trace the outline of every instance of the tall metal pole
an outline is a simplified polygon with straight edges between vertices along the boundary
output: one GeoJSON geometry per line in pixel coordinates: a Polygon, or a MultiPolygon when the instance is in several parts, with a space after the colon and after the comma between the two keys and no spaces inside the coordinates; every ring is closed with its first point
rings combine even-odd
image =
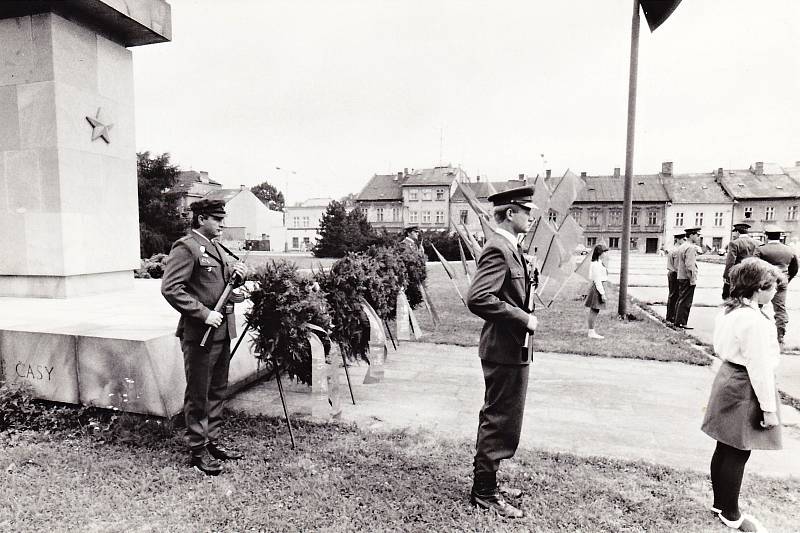
{"type": "Polygon", "coordinates": [[[640,19],[640,5],[639,0],[634,0],[633,5],[631,40],[628,109],[626,157],[624,185],[623,216],[619,294],[618,315],[623,318],[627,317],[628,265],[629,260],[631,225],[634,140],[637,82],[638,62],[638,50],[640,19]]]}

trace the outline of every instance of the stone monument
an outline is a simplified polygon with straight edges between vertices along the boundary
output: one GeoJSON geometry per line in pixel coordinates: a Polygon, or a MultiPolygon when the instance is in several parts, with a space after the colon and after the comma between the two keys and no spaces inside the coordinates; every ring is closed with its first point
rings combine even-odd
{"type": "MultiPolygon", "coordinates": [[[[174,331],[178,316],[160,296],[157,280],[134,280],[132,271],[140,265],[132,55],[128,48],[171,40],[171,6],[163,0],[5,0],[0,3],[0,233],[5,248],[0,261],[0,380],[26,382],[38,397],[60,401],[115,407],[136,412],[169,415],[180,409],[184,385],[182,355],[174,331]]],[[[260,370],[244,342],[231,366],[231,381],[243,380],[260,370]]]]}

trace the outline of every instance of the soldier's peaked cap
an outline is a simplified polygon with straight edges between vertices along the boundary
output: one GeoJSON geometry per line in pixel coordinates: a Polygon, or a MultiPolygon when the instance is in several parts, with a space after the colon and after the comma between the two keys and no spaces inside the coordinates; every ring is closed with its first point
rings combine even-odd
{"type": "Polygon", "coordinates": [[[191,204],[190,207],[194,214],[199,215],[222,217],[226,217],[225,202],[221,200],[216,200],[202,199],[191,204]]]}
{"type": "Polygon", "coordinates": [[[684,231],[680,233],[676,233],[674,234],[674,238],[684,238],[686,236],[684,231]]]}
{"type": "Polygon", "coordinates": [[[749,222],[745,221],[740,221],[733,224],[733,228],[737,228],[741,227],[746,228],[750,228],[751,226],[751,224],[749,222]]]}
{"type": "Polygon", "coordinates": [[[697,234],[701,232],[701,228],[699,227],[695,227],[693,228],[689,228],[685,229],[685,233],[687,237],[688,236],[693,234],[697,234]]]}
{"type": "Polygon", "coordinates": [[[416,231],[419,232],[420,230],[419,226],[415,225],[413,225],[405,228],[404,233],[407,235],[412,232],[416,231]]]}
{"type": "Polygon", "coordinates": [[[524,186],[511,189],[491,195],[487,198],[495,207],[512,204],[521,206],[530,209],[535,209],[539,208],[532,202],[534,188],[529,186],[524,186]]]}

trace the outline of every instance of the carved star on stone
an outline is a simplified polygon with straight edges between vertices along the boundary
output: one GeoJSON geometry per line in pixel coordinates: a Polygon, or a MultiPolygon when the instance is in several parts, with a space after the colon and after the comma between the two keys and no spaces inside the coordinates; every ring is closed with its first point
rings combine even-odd
{"type": "Polygon", "coordinates": [[[91,140],[94,141],[99,138],[101,138],[108,144],[110,144],[110,139],[109,132],[113,125],[114,124],[104,124],[99,120],[100,118],[101,109],[99,107],[95,117],[86,116],[85,118],[89,122],[93,129],[92,132],[92,136],[91,140]]]}

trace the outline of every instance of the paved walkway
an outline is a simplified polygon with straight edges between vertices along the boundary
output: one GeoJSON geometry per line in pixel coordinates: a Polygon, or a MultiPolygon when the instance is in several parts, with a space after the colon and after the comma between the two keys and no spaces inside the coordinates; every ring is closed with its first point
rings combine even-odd
{"type": "MultiPolygon", "coordinates": [[[[532,368],[521,447],[648,461],[706,472],[715,443],[699,429],[714,373],[713,369],[682,364],[557,354],[539,354],[532,368]]],[[[351,421],[368,430],[399,429],[430,432],[436,436],[472,439],[476,433],[478,412],[482,403],[483,380],[476,348],[405,342],[396,353],[390,349],[384,380],[378,384],[362,385],[367,365],[352,366],[350,372],[357,406],[345,401],[342,420],[351,421]]],[[[784,428],[785,446],[783,451],[753,453],[749,471],[775,476],[800,476],[800,413],[786,406],[784,421],[794,426],[784,428]]],[[[277,392],[272,383],[262,384],[239,393],[230,402],[231,407],[252,412],[282,415],[277,392]]],[[[305,388],[289,394],[288,401],[293,412],[310,413],[313,397],[305,388]]],[[[342,392],[348,395],[343,372],[341,376],[342,392]]]]}

